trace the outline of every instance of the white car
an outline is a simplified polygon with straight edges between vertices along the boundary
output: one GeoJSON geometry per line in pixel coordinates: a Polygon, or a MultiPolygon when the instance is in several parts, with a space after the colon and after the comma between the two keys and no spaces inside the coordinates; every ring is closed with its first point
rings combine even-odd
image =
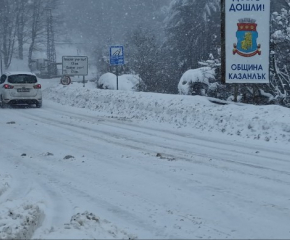
{"type": "Polygon", "coordinates": [[[41,86],[38,82],[36,75],[30,72],[6,72],[1,76],[0,81],[0,107],[4,108],[11,104],[15,105],[20,104],[28,104],[30,105],[35,104],[37,108],[42,107],[42,97],[41,86]]]}

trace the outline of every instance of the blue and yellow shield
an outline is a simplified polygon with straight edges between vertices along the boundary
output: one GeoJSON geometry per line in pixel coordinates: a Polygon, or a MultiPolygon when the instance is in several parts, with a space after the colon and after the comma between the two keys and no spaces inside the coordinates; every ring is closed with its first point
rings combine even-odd
{"type": "Polygon", "coordinates": [[[256,21],[253,19],[243,19],[239,20],[240,22],[236,25],[238,25],[238,29],[236,33],[237,41],[234,45],[233,55],[237,54],[244,57],[251,57],[256,55],[257,54],[261,55],[261,51],[260,49],[261,45],[257,43],[258,36],[257,27],[256,21]]]}

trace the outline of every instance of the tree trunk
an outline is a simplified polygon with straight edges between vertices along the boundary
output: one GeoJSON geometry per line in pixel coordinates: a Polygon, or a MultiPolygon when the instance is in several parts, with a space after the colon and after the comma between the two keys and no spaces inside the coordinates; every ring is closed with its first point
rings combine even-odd
{"type": "Polygon", "coordinates": [[[19,0],[21,1],[17,2],[18,9],[17,14],[16,27],[17,25],[17,32],[18,50],[18,56],[20,60],[23,60],[23,54],[24,36],[24,28],[25,24],[24,21],[25,7],[25,3],[23,0],[19,0]]]}
{"type": "Polygon", "coordinates": [[[3,57],[4,66],[7,70],[11,64],[12,56],[13,58],[15,39],[16,35],[15,25],[16,27],[16,20],[12,17],[11,16],[11,12],[15,12],[15,3],[10,1],[5,0],[7,1],[3,1],[3,5],[2,5],[0,14],[1,16],[2,39],[1,54],[3,57]]]}
{"type": "Polygon", "coordinates": [[[29,47],[28,60],[28,65],[31,70],[32,59],[32,55],[35,48],[35,43],[37,35],[37,30],[39,26],[38,27],[39,21],[40,5],[40,1],[35,1],[33,4],[32,23],[31,38],[31,42],[29,47]]]}
{"type": "Polygon", "coordinates": [[[238,86],[239,88],[238,84],[234,84],[234,102],[237,102],[238,101],[237,96],[238,98],[238,86]]]}

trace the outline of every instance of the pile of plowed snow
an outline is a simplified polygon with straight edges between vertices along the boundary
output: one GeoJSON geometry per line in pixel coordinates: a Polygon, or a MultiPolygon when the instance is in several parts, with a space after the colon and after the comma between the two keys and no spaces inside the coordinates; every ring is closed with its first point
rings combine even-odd
{"type": "MultiPolygon", "coordinates": [[[[128,234],[124,231],[119,229],[108,221],[99,219],[94,213],[85,212],[83,213],[78,213],[72,216],[70,222],[63,225],[58,228],[53,228],[48,231],[43,233],[45,239],[96,239],[94,238],[103,239],[135,239],[136,237],[128,234]]],[[[42,239],[42,236],[39,237],[42,239]]]]}
{"type": "Polygon", "coordinates": [[[255,139],[257,140],[290,143],[290,127],[289,123],[290,115],[290,109],[275,105],[269,106],[260,106],[230,103],[225,105],[221,105],[210,102],[207,97],[164,94],[135,92],[127,91],[103,90],[97,89],[93,83],[87,84],[85,88],[81,83],[75,83],[66,87],[56,83],[44,90],[44,95],[45,99],[49,99],[62,104],[97,111],[99,115],[124,118],[147,122],[153,122],[170,124],[174,127],[193,129],[201,131],[231,135],[247,139],[255,139]]]}
{"type": "Polygon", "coordinates": [[[10,176],[8,175],[4,175],[0,173],[0,198],[2,194],[8,189],[10,185],[9,182],[10,176]]]}
{"type": "Polygon", "coordinates": [[[43,217],[43,213],[37,205],[27,204],[23,204],[19,207],[15,207],[14,203],[10,202],[11,203],[7,202],[5,208],[4,207],[0,209],[0,239],[29,239],[33,236],[34,232],[41,224],[43,217]]]}

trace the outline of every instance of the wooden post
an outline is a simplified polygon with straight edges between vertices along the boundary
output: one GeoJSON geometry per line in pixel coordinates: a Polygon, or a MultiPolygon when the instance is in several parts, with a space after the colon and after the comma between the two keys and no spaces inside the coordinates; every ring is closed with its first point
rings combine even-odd
{"type": "Polygon", "coordinates": [[[237,96],[238,98],[238,84],[234,84],[234,102],[237,102],[238,101],[237,96]]]}
{"type": "Polygon", "coordinates": [[[222,84],[226,84],[226,62],[225,55],[226,57],[225,40],[225,0],[221,0],[221,82],[222,84]]]}

